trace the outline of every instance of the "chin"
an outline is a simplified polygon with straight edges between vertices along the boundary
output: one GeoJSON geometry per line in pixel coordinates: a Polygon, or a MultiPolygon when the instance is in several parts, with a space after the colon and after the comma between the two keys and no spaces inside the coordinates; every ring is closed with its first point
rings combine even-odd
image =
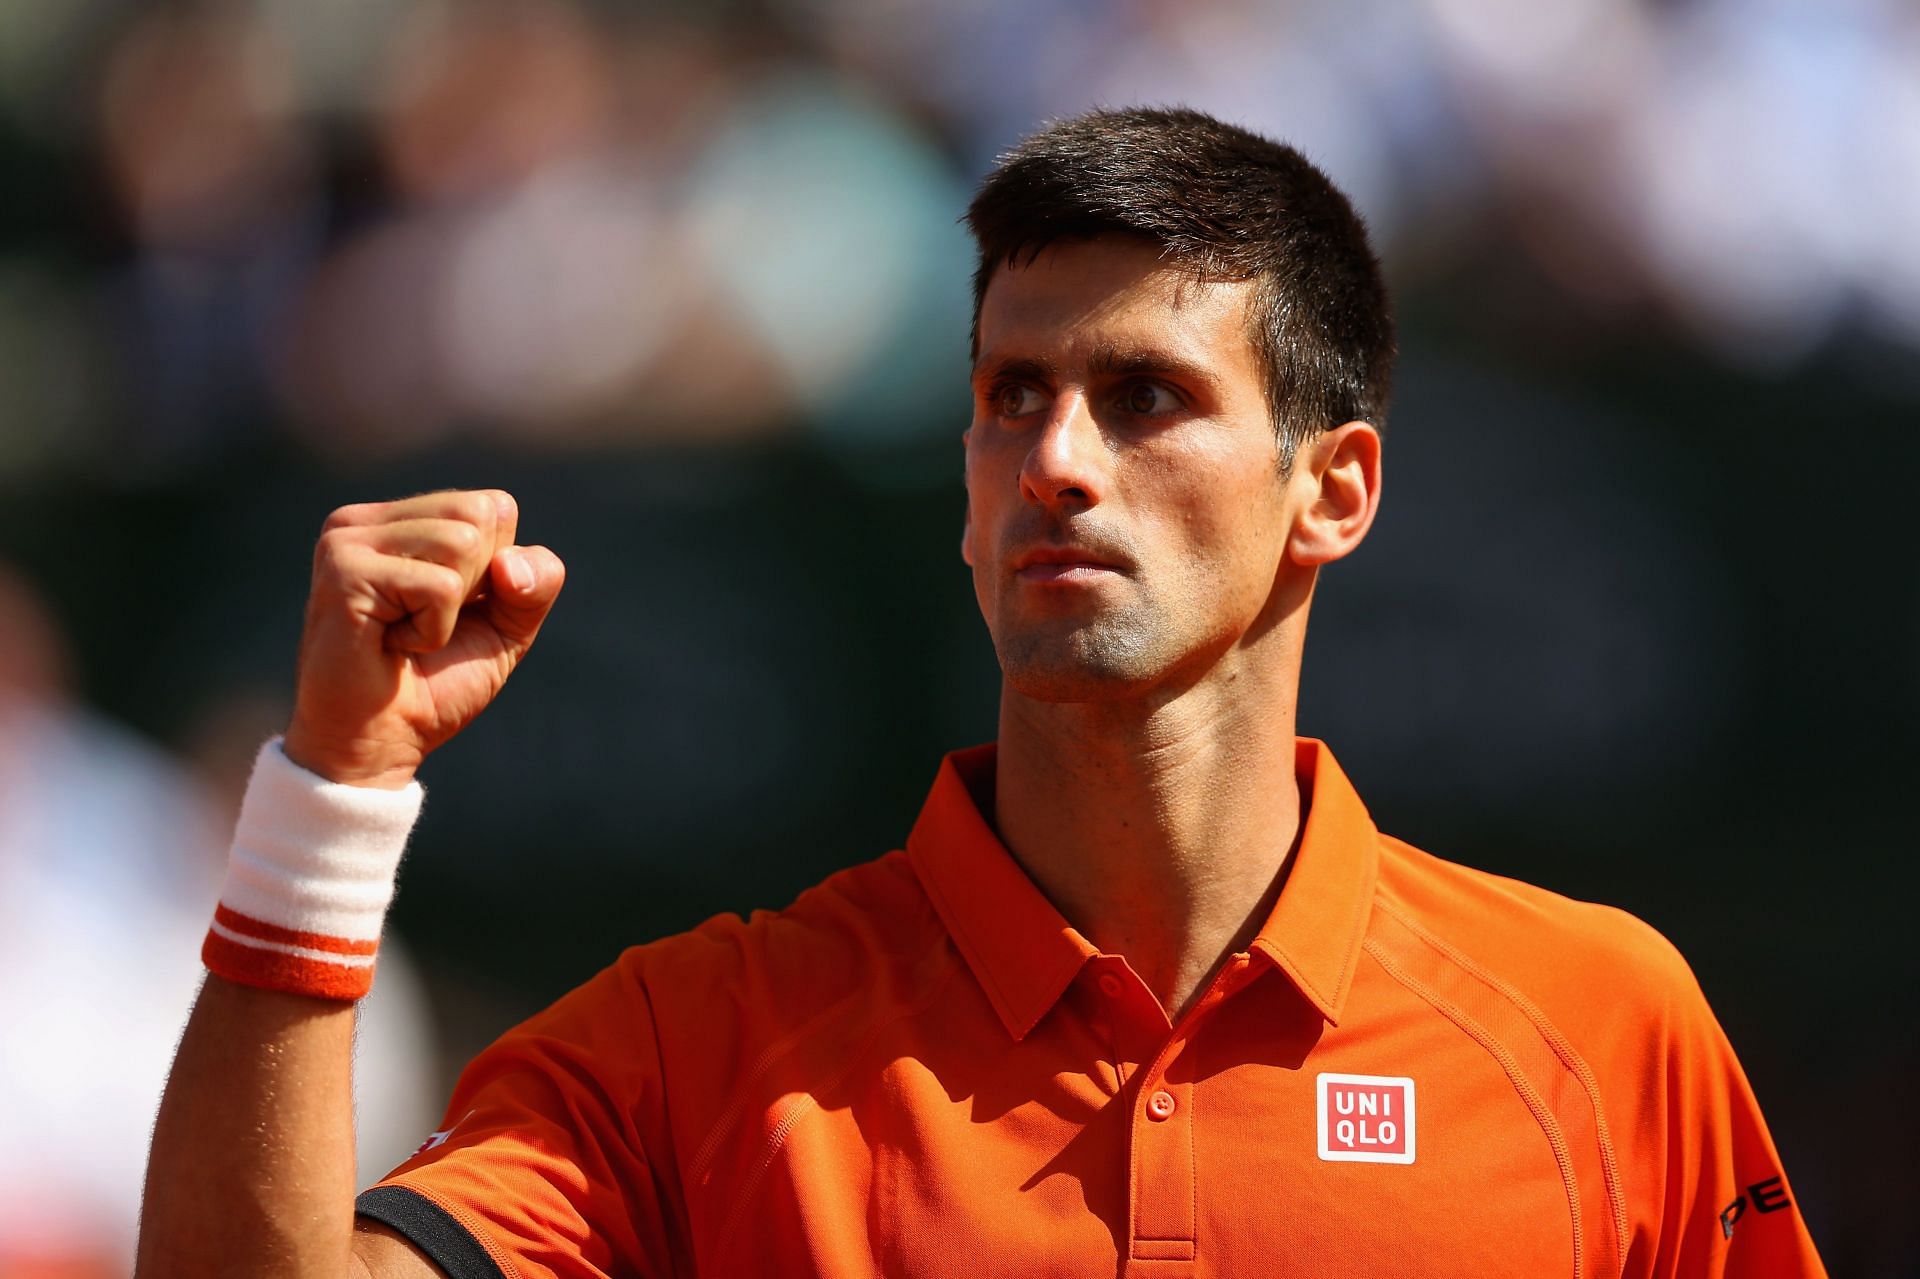
{"type": "Polygon", "coordinates": [[[1161,682],[1167,672],[1147,635],[1084,627],[1065,635],[1026,634],[996,638],[996,650],[1004,680],[1011,690],[1030,700],[1054,703],[1113,701],[1137,697],[1161,682]]]}

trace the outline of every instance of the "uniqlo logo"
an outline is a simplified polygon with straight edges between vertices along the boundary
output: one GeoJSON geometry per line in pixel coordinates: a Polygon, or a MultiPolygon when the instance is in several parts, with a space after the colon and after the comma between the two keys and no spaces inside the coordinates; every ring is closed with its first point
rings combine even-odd
{"type": "Polygon", "coordinates": [[[1320,1159],[1334,1161],[1410,1164],[1415,1161],[1416,1141],[1415,1084],[1411,1078],[1323,1073],[1317,1077],[1318,1141],[1320,1159]]]}

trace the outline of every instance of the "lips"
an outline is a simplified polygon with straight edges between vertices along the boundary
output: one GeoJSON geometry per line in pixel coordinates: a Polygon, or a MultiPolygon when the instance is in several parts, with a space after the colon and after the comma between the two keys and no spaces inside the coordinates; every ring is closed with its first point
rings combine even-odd
{"type": "Polygon", "coordinates": [[[1095,577],[1101,574],[1123,572],[1127,566],[1109,553],[1074,545],[1050,545],[1032,548],[1016,557],[1013,563],[1013,572],[1016,577],[1030,581],[1069,581],[1095,577]]]}
{"type": "Polygon", "coordinates": [[[1051,547],[1032,550],[1019,557],[1014,564],[1015,572],[1036,565],[1060,565],[1077,564],[1103,568],[1113,568],[1118,566],[1089,551],[1073,547],[1051,547]]]}

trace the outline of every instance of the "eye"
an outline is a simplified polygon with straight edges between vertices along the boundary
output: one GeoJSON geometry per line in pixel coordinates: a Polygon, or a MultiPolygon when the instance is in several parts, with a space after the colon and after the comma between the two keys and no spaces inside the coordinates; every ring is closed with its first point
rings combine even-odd
{"type": "Polygon", "coordinates": [[[1170,388],[1154,381],[1136,381],[1127,385],[1118,396],[1118,405],[1124,412],[1138,416],[1160,416],[1180,408],[1180,400],[1170,388]]]}
{"type": "Polygon", "coordinates": [[[1043,406],[1043,397],[1031,387],[1020,383],[1004,383],[992,392],[992,401],[995,412],[1001,417],[1012,418],[1024,416],[1041,410],[1043,406]]]}

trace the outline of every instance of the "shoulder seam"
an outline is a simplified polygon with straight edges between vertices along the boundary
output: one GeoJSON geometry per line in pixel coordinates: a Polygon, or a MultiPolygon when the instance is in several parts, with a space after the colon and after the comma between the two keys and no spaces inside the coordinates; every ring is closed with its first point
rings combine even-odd
{"type": "Polygon", "coordinates": [[[1563,1182],[1563,1190],[1567,1198],[1572,1236],[1572,1279],[1580,1279],[1584,1253],[1584,1231],[1579,1208],[1577,1184],[1565,1138],[1556,1118],[1502,1044],[1485,1028],[1435,990],[1430,989],[1394,962],[1376,940],[1369,938],[1362,948],[1388,975],[1448,1019],[1492,1056],[1536,1121],[1548,1141],[1563,1182]]]}
{"type": "MultiPolygon", "coordinates": [[[[636,965],[632,980],[645,1011],[654,1057],[654,1076],[659,1082],[659,1096],[656,1102],[661,1116],[661,1129],[665,1132],[670,1149],[664,1162],[649,1151],[639,1132],[640,1121],[634,1114],[631,1105],[623,1107],[628,1125],[635,1129],[633,1149],[639,1160],[659,1178],[670,1168],[676,1180],[679,1174],[677,1152],[672,1150],[673,1138],[671,1118],[667,1103],[670,1092],[667,1083],[667,1071],[656,1010],[644,966],[636,965]]],[[[674,1229],[682,1232],[681,1247],[673,1249],[676,1274],[683,1247],[690,1250],[691,1242],[686,1236],[688,1226],[685,1187],[683,1182],[675,1187],[680,1199],[680,1220],[672,1223],[674,1229]]]]}
{"type": "MultiPolygon", "coordinates": [[[[1364,938],[1367,917],[1380,895],[1378,890],[1382,874],[1382,851],[1379,844],[1378,833],[1375,829],[1367,847],[1365,882],[1361,892],[1357,894],[1353,913],[1348,924],[1347,938],[1358,935],[1364,938]]],[[[1360,947],[1353,947],[1347,952],[1335,985],[1336,994],[1344,992],[1358,960],[1360,947]]]]}
{"type": "MultiPolygon", "coordinates": [[[[733,1202],[719,1236],[723,1240],[737,1237],[740,1223],[765,1174],[784,1147],[793,1128],[818,1104],[818,1094],[840,1084],[885,1029],[934,1005],[945,993],[961,966],[948,959],[943,976],[932,982],[919,999],[898,1008],[889,1016],[876,1020],[867,1030],[856,1049],[846,1054],[838,1070],[812,1085],[788,1103],[767,1139],[751,1170],[733,1193],[733,1202]]],[[[747,1092],[744,1087],[736,1095],[740,1102],[729,1113],[737,1118],[737,1111],[744,1108],[747,1092]]],[[[801,1033],[797,1031],[781,1042],[781,1050],[789,1049],[801,1033]]],[[[823,1014],[809,1022],[804,1030],[812,1030],[827,1014],[823,1014]]],[[[714,1152],[702,1151],[710,1160],[719,1143],[713,1140],[714,1152]]],[[[935,937],[935,945],[945,941],[944,933],[935,937]]],[[[772,1064],[764,1055],[761,1064],[772,1064]]]]}
{"type": "Polygon", "coordinates": [[[1426,945],[1507,1000],[1520,1011],[1585,1091],[1594,1117],[1606,1193],[1620,1257],[1627,1257],[1631,1239],[1615,1148],[1598,1084],[1590,1066],[1532,1000],[1438,936],[1393,903],[1382,900],[1379,907],[1426,945]]]}
{"type": "MultiPolygon", "coordinates": [[[[799,1044],[843,1010],[860,1002],[867,992],[856,990],[822,1010],[763,1049],[736,1087],[732,1099],[710,1126],[686,1171],[686,1181],[697,1185],[704,1180],[726,1137],[737,1123],[752,1094],[751,1089],[799,1044]]],[[[937,930],[930,934],[928,950],[946,938],[944,930],[937,930]]]]}
{"type": "Polygon", "coordinates": [[[714,1121],[693,1160],[686,1169],[687,1180],[696,1185],[703,1183],[726,1137],[736,1126],[752,1094],[752,1089],[801,1042],[834,1016],[857,1002],[862,996],[857,992],[834,1003],[765,1048],[735,1088],[732,1100],[714,1121]]]}

